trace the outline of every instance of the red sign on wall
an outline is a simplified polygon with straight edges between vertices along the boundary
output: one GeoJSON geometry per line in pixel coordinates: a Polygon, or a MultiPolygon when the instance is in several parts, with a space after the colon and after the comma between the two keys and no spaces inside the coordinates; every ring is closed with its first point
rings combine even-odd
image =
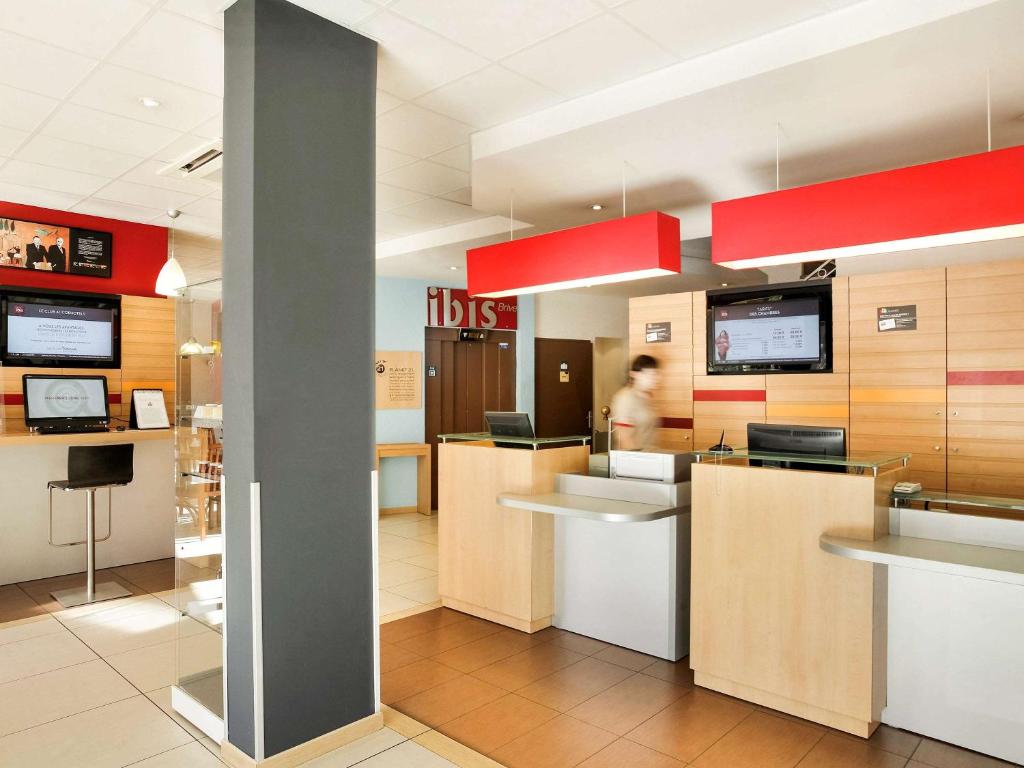
{"type": "Polygon", "coordinates": [[[454,327],[515,330],[517,326],[517,297],[497,299],[470,298],[466,289],[457,289],[429,287],[427,291],[428,326],[439,327],[454,327]]]}

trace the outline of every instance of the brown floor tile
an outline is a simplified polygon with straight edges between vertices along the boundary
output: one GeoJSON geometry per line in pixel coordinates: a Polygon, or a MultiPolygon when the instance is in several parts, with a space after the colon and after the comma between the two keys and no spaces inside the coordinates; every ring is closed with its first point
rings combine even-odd
{"type": "Polygon", "coordinates": [[[563,634],[553,639],[552,643],[584,655],[591,655],[608,648],[613,647],[607,643],[587,637],[569,632],[563,634]]]}
{"type": "Polygon", "coordinates": [[[630,670],[589,657],[585,657],[581,660],[533,683],[518,691],[519,695],[559,711],[565,712],[626,679],[634,674],[630,670]]]}
{"type": "Polygon", "coordinates": [[[381,643],[380,647],[381,663],[381,673],[391,672],[400,668],[416,662],[422,660],[421,656],[397,647],[391,644],[381,643]]]}
{"type": "MultiPolygon", "coordinates": [[[[911,757],[920,744],[922,738],[915,734],[897,729],[882,723],[867,741],[872,746],[905,757],[911,757]]],[[[841,736],[859,741],[863,740],[849,734],[840,733],[841,736]]]]}
{"type": "Polygon", "coordinates": [[[597,754],[580,764],[579,768],[682,768],[684,764],[674,759],[638,744],[624,739],[619,739],[597,754]]]}
{"type": "Polygon", "coordinates": [[[923,763],[934,768],[1009,768],[1013,764],[948,744],[925,738],[913,754],[913,760],[923,763]]]}
{"type": "Polygon", "coordinates": [[[399,647],[419,654],[425,657],[431,657],[501,631],[503,628],[499,625],[473,618],[468,618],[464,620],[446,625],[434,630],[394,643],[399,647]]]}
{"type": "Polygon", "coordinates": [[[0,623],[22,619],[47,613],[42,607],[18,586],[13,584],[0,587],[0,623]]]}
{"type": "Polygon", "coordinates": [[[552,641],[568,634],[570,634],[563,630],[551,626],[534,633],[525,635],[531,640],[531,645],[535,645],[552,641]]]}
{"type": "Polygon", "coordinates": [[[560,716],[495,751],[491,756],[507,768],[567,768],[575,766],[601,750],[615,740],[614,735],[565,715],[560,716]]]}
{"type": "Polygon", "coordinates": [[[754,712],[701,755],[693,764],[695,768],[791,768],[803,759],[825,734],[825,728],[818,726],[811,726],[759,712],[754,712]]]}
{"type": "Polygon", "coordinates": [[[381,702],[389,705],[459,677],[461,673],[431,660],[424,659],[392,671],[381,673],[381,702]]]}
{"type": "Polygon", "coordinates": [[[686,689],[649,676],[635,674],[570,710],[567,714],[620,736],[625,734],[669,706],[687,693],[686,689]]]}
{"type": "Polygon", "coordinates": [[[168,590],[175,588],[175,563],[174,558],[164,559],[116,567],[112,569],[119,577],[130,582],[146,592],[153,593],[168,590]]]}
{"type": "Polygon", "coordinates": [[[488,754],[558,716],[558,712],[513,694],[506,694],[501,698],[445,724],[438,730],[460,743],[484,754],[488,754]]]}
{"type": "Polygon", "coordinates": [[[691,689],[694,685],[693,671],[689,666],[689,660],[687,656],[678,662],[671,662],[659,659],[641,670],[642,673],[691,689]]]}
{"type": "MultiPolygon", "coordinates": [[[[49,595],[53,591],[85,586],[85,572],[19,583],[18,586],[46,611],[55,612],[65,610],[62,606],[49,595]]],[[[146,594],[145,590],[119,576],[111,568],[96,571],[96,579],[97,583],[112,581],[119,583],[134,595],[141,595],[146,594]]]]}
{"type": "Polygon", "coordinates": [[[867,740],[857,740],[844,738],[832,733],[828,733],[811,750],[799,764],[799,768],[904,768],[907,758],[871,746],[867,740]]]}
{"type": "Polygon", "coordinates": [[[628,734],[627,738],[686,762],[692,761],[737,725],[753,711],[753,707],[699,689],[695,689],[667,708],[628,734]]]}
{"type": "Polygon", "coordinates": [[[648,667],[658,659],[654,657],[617,646],[610,646],[592,655],[594,658],[621,666],[636,672],[648,667]]]}
{"type": "Polygon", "coordinates": [[[516,691],[567,666],[585,658],[580,654],[559,646],[553,642],[536,646],[500,661],[482,668],[473,673],[479,679],[509,691],[516,691]]]}
{"type": "Polygon", "coordinates": [[[525,650],[531,646],[529,638],[526,634],[506,629],[434,656],[434,660],[459,670],[464,673],[469,673],[525,650]]]}
{"type": "Polygon", "coordinates": [[[415,636],[424,634],[454,623],[471,618],[464,614],[444,608],[439,608],[410,616],[406,618],[383,624],[380,629],[382,642],[397,643],[415,636]]]}
{"type": "Polygon", "coordinates": [[[469,676],[461,674],[454,679],[395,703],[394,708],[412,718],[436,729],[449,722],[500,698],[505,692],[500,689],[469,676]]]}

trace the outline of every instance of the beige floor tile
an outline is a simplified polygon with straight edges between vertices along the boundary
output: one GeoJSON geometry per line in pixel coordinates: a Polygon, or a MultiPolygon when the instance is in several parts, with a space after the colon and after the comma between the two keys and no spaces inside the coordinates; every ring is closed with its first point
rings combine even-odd
{"type": "Polygon", "coordinates": [[[0,586],[0,622],[8,622],[45,614],[45,609],[15,584],[0,586]]]}
{"type": "MultiPolygon", "coordinates": [[[[175,588],[175,558],[168,558],[155,561],[151,561],[116,567],[111,569],[120,577],[136,585],[148,593],[171,589],[175,588]]],[[[181,563],[182,568],[188,567],[190,563],[181,563]]],[[[187,572],[183,575],[188,576],[187,572]]]]}
{"type": "Polygon", "coordinates": [[[387,534],[380,534],[380,556],[389,560],[402,559],[423,555],[432,555],[436,557],[438,549],[436,545],[412,539],[408,539],[387,534]]]}
{"type": "Polygon", "coordinates": [[[153,702],[166,714],[191,735],[194,739],[202,739],[205,735],[201,730],[177,712],[173,710],[171,702],[171,687],[167,686],[144,694],[153,702]]]}
{"type": "Polygon", "coordinates": [[[360,768],[456,768],[454,764],[413,742],[407,741],[372,757],[360,764],[360,768]]]}
{"type": "Polygon", "coordinates": [[[646,768],[683,768],[684,764],[674,759],[643,746],[624,739],[619,739],[592,757],[580,764],[579,768],[646,768]]]}
{"type": "Polygon", "coordinates": [[[686,689],[661,680],[637,673],[570,710],[569,715],[621,736],[655,715],[687,693],[686,689]]]}
{"type": "MultiPolygon", "coordinates": [[[[53,612],[62,612],[67,610],[51,597],[51,592],[71,588],[84,588],[86,581],[85,572],[19,583],[19,587],[23,590],[46,611],[53,612]]],[[[103,569],[96,572],[96,582],[99,584],[110,581],[115,581],[134,595],[146,594],[144,590],[114,573],[112,569],[103,569]]],[[[82,606],[72,609],[77,616],[93,611],[105,609],[108,605],[107,601],[82,606]]]]}
{"type": "Polygon", "coordinates": [[[222,768],[226,765],[196,741],[132,764],[130,768],[222,768]]]}
{"type": "Polygon", "coordinates": [[[388,527],[385,532],[392,535],[410,539],[416,539],[424,535],[436,534],[437,530],[437,524],[428,520],[421,521],[412,521],[402,522],[388,527]]]}
{"type": "Polygon", "coordinates": [[[406,558],[401,561],[412,565],[430,570],[436,573],[439,569],[438,560],[438,556],[435,554],[427,554],[406,558]]]}
{"type": "Polygon", "coordinates": [[[751,705],[742,704],[728,698],[708,693],[698,689],[687,694],[670,706],[626,735],[628,739],[642,744],[684,762],[691,762],[720,739],[754,711],[751,705]]]}
{"type": "Polygon", "coordinates": [[[871,746],[868,741],[841,737],[829,732],[811,750],[799,764],[800,768],[902,768],[906,764],[907,758],[871,746]]]}
{"type": "Polygon", "coordinates": [[[191,737],[144,696],[139,695],[132,698],[87,711],[0,738],[0,768],[108,768],[128,765],[186,744],[192,741],[191,737]]]}
{"type": "Polygon", "coordinates": [[[382,515],[379,519],[379,527],[381,531],[390,530],[391,528],[413,522],[427,521],[427,517],[417,512],[409,512],[405,513],[390,515],[382,515]]]}
{"type": "Polygon", "coordinates": [[[403,584],[431,577],[437,578],[436,571],[412,565],[403,561],[398,560],[381,564],[379,571],[379,586],[384,589],[388,589],[403,584]]]}
{"type": "Polygon", "coordinates": [[[184,610],[190,602],[196,602],[211,601],[223,598],[224,588],[223,579],[211,579],[204,581],[199,581],[173,589],[155,592],[153,596],[178,609],[184,610]]]}
{"type": "Polygon", "coordinates": [[[614,735],[565,715],[561,715],[495,751],[491,757],[509,768],[565,768],[577,765],[606,747],[616,739],[614,735]]]}
{"type": "Polygon", "coordinates": [[[0,736],[4,736],[81,712],[135,696],[138,692],[107,664],[101,660],[94,660],[0,685],[0,736]]]}
{"type": "Polygon", "coordinates": [[[627,669],[588,657],[518,690],[519,695],[559,711],[565,712],[632,676],[632,672],[627,669]]]}
{"type": "Polygon", "coordinates": [[[60,632],[10,643],[0,646],[0,684],[97,659],[97,655],[66,629],[60,632]]]}
{"type": "Polygon", "coordinates": [[[813,726],[759,712],[754,712],[701,755],[692,765],[696,768],[791,768],[797,765],[823,737],[825,729],[819,726],[813,726]]]}
{"type": "Polygon", "coordinates": [[[415,540],[434,545],[436,545],[439,543],[439,537],[437,533],[431,533],[429,534],[421,535],[415,540]]]}
{"type": "Polygon", "coordinates": [[[593,654],[594,658],[621,666],[634,671],[639,671],[652,665],[657,659],[651,656],[617,646],[611,646],[593,654]]]}
{"type": "Polygon", "coordinates": [[[458,742],[482,754],[490,753],[557,716],[558,712],[513,694],[508,694],[484,706],[469,712],[439,727],[438,730],[458,742]]]}
{"type": "MultiPolygon", "coordinates": [[[[148,692],[174,684],[176,675],[175,654],[176,641],[171,641],[110,656],[105,660],[141,691],[148,692]]],[[[221,635],[205,629],[204,632],[185,638],[181,641],[182,676],[194,674],[221,666],[222,651],[221,635]]]]}
{"type": "Polygon", "coordinates": [[[51,615],[69,628],[94,625],[129,617],[145,611],[162,609],[163,603],[152,595],[134,595],[129,597],[56,611],[51,615]]]}
{"type": "Polygon", "coordinates": [[[405,737],[388,728],[383,728],[328,754],[303,764],[302,768],[349,768],[398,745],[406,741],[405,737]]]}
{"type": "Polygon", "coordinates": [[[395,703],[394,707],[408,716],[435,729],[451,721],[502,697],[505,692],[495,686],[465,675],[460,676],[442,684],[395,703]]]}
{"type": "Polygon", "coordinates": [[[159,600],[153,599],[160,609],[150,609],[115,620],[98,623],[78,624],[70,628],[72,632],[100,656],[106,657],[149,646],[172,641],[177,637],[186,637],[208,631],[207,627],[191,618],[182,616],[178,611],[159,600]]]}
{"type": "Polygon", "coordinates": [[[379,592],[379,613],[382,618],[392,614],[397,613],[414,608],[422,604],[418,602],[393,593],[387,590],[381,589],[379,592]]]}
{"type": "Polygon", "coordinates": [[[420,603],[428,603],[433,602],[439,599],[438,582],[438,574],[432,574],[428,577],[396,586],[389,589],[392,593],[420,603]]]}
{"type": "Polygon", "coordinates": [[[5,625],[0,625],[0,645],[58,633],[65,631],[64,626],[49,614],[45,614],[5,625]]]}
{"type": "Polygon", "coordinates": [[[913,760],[926,764],[935,768],[1010,768],[1011,763],[1006,762],[948,744],[925,738],[913,754],[913,760]]]}

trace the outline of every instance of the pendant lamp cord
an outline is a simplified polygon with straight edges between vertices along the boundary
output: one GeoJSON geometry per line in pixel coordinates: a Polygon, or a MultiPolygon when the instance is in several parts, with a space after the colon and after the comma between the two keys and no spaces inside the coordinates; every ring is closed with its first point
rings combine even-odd
{"type": "Polygon", "coordinates": [[[514,189],[510,190],[510,194],[509,235],[510,241],[514,240],[514,189]]]}
{"type": "Polygon", "coordinates": [[[621,185],[622,207],[622,215],[624,219],[626,215],[626,161],[623,160],[621,174],[621,185]]]}
{"type": "Polygon", "coordinates": [[[986,69],[986,98],[987,120],[987,141],[988,151],[992,152],[992,126],[991,103],[991,69],[986,69]]]}
{"type": "Polygon", "coordinates": [[[781,125],[777,120],[776,125],[776,149],[775,153],[776,165],[776,191],[780,190],[780,166],[781,144],[780,138],[781,132],[781,125]]]}

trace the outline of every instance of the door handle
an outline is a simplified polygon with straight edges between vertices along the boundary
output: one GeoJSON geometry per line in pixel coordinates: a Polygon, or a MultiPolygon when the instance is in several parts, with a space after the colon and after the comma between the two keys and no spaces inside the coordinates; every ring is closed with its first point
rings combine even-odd
{"type": "Polygon", "coordinates": [[[592,411],[588,409],[587,416],[587,425],[588,429],[592,428],[592,411]]]}

